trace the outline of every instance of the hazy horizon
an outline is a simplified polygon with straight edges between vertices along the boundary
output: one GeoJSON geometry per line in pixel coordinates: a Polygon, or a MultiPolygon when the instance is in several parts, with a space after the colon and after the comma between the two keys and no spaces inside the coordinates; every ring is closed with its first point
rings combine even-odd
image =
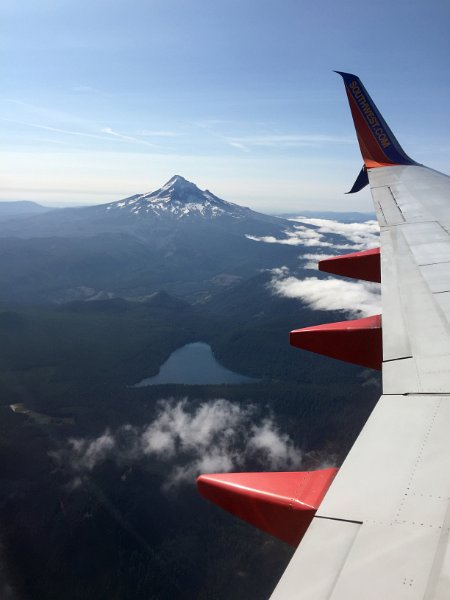
{"type": "Polygon", "coordinates": [[[318,210],[372,210],[369,191],[346,197],[362,163],[341,79],[331,70],[340,69],[359,75],[405,150],[416,160],[440,171],[450,171],[449,114],[440,109],[450,90],[447,61],[450,49],[448,26],[450,8],[446,2],[434,0],[426,4],[380,0],[376,14],[385,15],[382,28],[368,26],[366,5],[351,0],[343,7],[331,0],[316,4],[287,0],[281,8],[275,0],[184,3],[180,0],[148,2],[137,0],[132,6],[95,0],[82,8],[73,0],[12,3],[2,6],[4,73],[0,104],[3,133],[0,151],[3,168],[1,197],[5,200],[31,199],[44,203],[89,204],[107,202],[160,187],[174,173],[180,173],[203,189],[210,189],[219,197],[266,212],[276,199],[277,211],[318,210]]]}

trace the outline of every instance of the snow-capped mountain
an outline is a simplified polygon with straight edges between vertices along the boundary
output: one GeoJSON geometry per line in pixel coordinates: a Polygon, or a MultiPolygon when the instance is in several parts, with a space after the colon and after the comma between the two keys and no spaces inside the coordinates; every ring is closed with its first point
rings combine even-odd
{"type": "Polygon", "coordinates": [[[127,198],[105,204],[100,204],[84,207],[57,209],[47,213],[10,221],[0,228],[0,237],[35,237],[95,235],[102,233],[117,233],[121,232],[146,238],[150,241],[155,236],[165,236],[181,228],[187,228],[190,232],[194,226],[211,230],[219,228],[240,234],[273,235],[290,225],[289,221],[259,213],[248,208],[220,199],[208,190],[203,190],[179,175],[175,175],[160,188],[155,191],[142,194],[136,194],[127,198]],[[150,231],[152,238],[148,238],[150,231]]]}
{"type": "Polygon", "coordinates": [[[123,214],[129,213],[143,217],[147,215],[155,215],[159,217],[174,217],[178,219],[196,218],[213,219],[224,215],[237,219],[244,219],[249,217],[253,211],[247,208],[222,200],[207,190],[201,190],[194,184],[179,175],[175,175],[158,190],[143,194],[137,194],[125,199],[104,205],[104,209],[112,214],[119,211],[123,214]]]}
{"type": "Polygon", "coordinates": [[[0,262],[0,301],[52,302],[63,303],[71,300],[84,299],[100,300],[120,297],[150,300],[153,293],[163,290],[194,302],[204,301],[219,290],[240,280],[283,265],[298,264],[299,248],[288,244],[268,244],[257,241],[262,237],[274,239],[285,238],[293,223],[283,219],[266,215],[221,199],[208,191],[204,191],[180,176],[174,176],[157,191],[139,194],[114,202],[84,207],[60,209],[0,224],[0,253],[8,258],[0,262]]]}

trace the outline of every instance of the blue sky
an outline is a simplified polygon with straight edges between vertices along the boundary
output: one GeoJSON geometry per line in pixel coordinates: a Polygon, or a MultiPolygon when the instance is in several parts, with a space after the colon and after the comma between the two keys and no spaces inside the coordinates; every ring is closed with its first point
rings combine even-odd
{"type": "Polygon", "coordinates": [[[330,0],[127,0],[24,0],[0,4],[3,89],[0,94],[1,200],[28,199],[55,205],[105,202],[158,188],[174,174],[179,174],[222,197],[267,212],[314,210],[372,210],[368,191],[345,197],[362,164],[342,83],[333,68],[359,74],[409,156],[432,167],[450,173],[450,116],[447,107],[450,95],[450,34],[450,5],[447,0],[411,1],[381,0],[369,6],[366,2],[330,0]]]}

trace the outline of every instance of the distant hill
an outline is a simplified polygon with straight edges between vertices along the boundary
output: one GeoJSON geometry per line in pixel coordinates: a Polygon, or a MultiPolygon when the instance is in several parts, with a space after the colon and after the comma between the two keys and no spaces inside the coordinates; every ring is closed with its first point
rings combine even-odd
{"type": "Polygon", "coordinates": [[[48,212],[54,209],[46,207],[32,201],[0,201],[0,221],[9,220],[27,217],[48,212]]]}

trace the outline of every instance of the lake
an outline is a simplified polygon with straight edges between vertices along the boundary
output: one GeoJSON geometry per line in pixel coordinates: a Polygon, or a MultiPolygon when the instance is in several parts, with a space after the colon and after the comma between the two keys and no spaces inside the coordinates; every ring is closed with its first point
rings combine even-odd
{"type": "Polygon", "coordinates": [[[159,373],[155,376],[144,379],[132,387],[142,387],[151,385],[170,384],[202,385],[235,384],[255,383],[258,379],[245,376],[226,369],[215,358],[211,348],[207,343],[195,342],[186,345],[174,351],[160,369],[159,373]]]}

